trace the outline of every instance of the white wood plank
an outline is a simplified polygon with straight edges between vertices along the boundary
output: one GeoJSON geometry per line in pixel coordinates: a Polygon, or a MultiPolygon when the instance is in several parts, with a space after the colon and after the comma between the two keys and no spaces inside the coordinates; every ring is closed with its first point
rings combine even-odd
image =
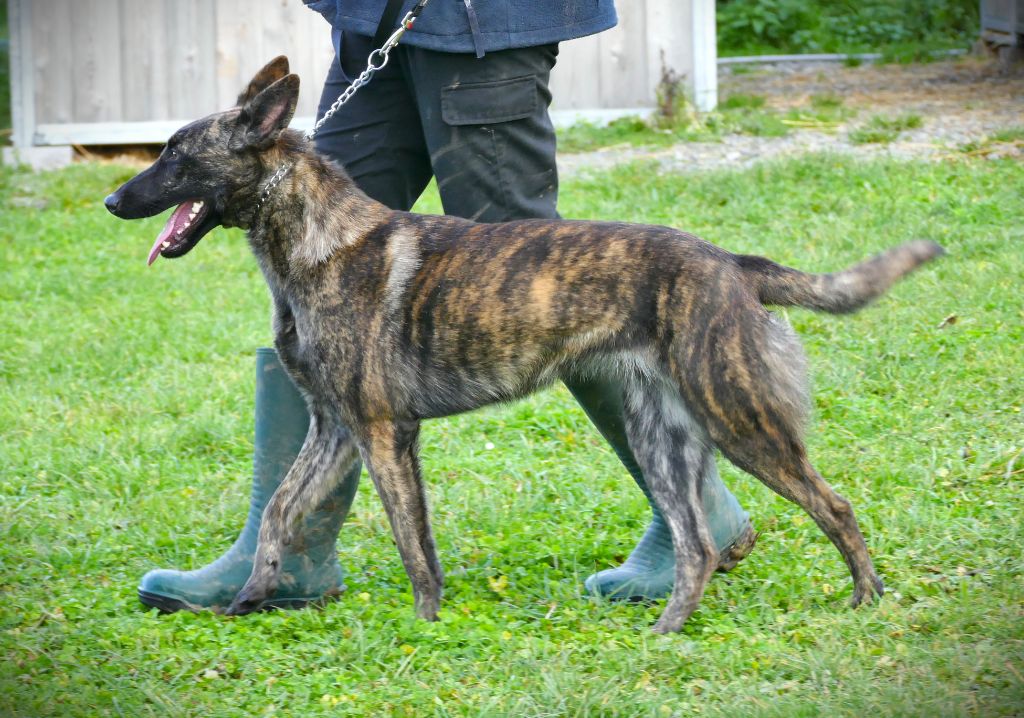
{"type": "Polygon", "coordinates": [[[552,110],[573,110],[600,106],[600,59],[601,48],[598,34],[561,43],[559,54],[551,79],[550,87],[553,97],[552,110]]]}
{"type": "Polygon", "coordinates": [[[163,81],[169,89],[169,112],[162,117],[198,117],[226,108],[227,104],[221,105],[217,96],[216,37],[215,16],[216,4],[205,0],[172,0],[168,7],[167,35],[172,39],[168,49],[168,64],[163,81]]]}
{"type": "Polygon", "coordinates": [[[46,0],[42,2],[23,0],[20,4],[27,9],[31,5],[31,19],[32,55],[27,59],[31,64],[36,88],[34,106],[38,122],[66,122],[75,120],[73,101],[73,69],[71,0],[46,0]]]}
{"type": "MultiPolygon", "coordinates": [[[[296,0],[8,0],[12,31],[12,62],[22,70],[13,73],[16,141],[160,142],[181,123],[176,118],[187,120],[227,107],[256,70],[276,54],[286,54],[304,82],[298,114],[312,118],[326,71],[334,58],[327,23],[296,0]],[[30,16],[29,33],[17,34],[16,19],[30,16]],[[145,123],[132,130],[132,120],[145,123]]],[[[553,112],[610,109],[600,117],[653,106],[663,57],[677,72],[685,73],[700,107],[713,108],[716,86],[713,0],[633,0],[619,3],[620,25],[606,33],[561,44],[559,60],[552,75],[553,112]]]]}
{"type": "Polygon", "coordinates": [[[599,65],[600,107],[642,107],[651,103],[651,94],[646,55],[644,51],[646,30],[645,0],[634,0],[620,9],[618,26],[598,35],[600,50],[599,65]]]}
{"type": "Polygon", "coordinates": [[[655,106],[658,90],[664,75],[670,72],[683,79],[692,99],[692,68],[687,37],[689,26],[687,9],[692,0],[647,0],[646,7],[647,30],[645,48],[649,72],[650,96],[650,103],[655,106]]]}
{"type": "Polygon", "coordinates": [[[167,80],[171,73],[168,55],[170,46],[176,39],[167,23],[167,16],[170,11],[170,0],[146,0],[137,2],[125,2],[121,10],[121,36],[119,40],[122,62],[123,111],[119,119],[129,121],[142,121],[173,116],[169,101],[170,93],[167,80]]]}
{"type": "MultiPolygon", "coordinates": [[[[229,108],[239,93],[247,84],[252,77],[270,58],[263,55],[263,9],[266,3],[247,0],[217,0],[215,7],[216,12],[215,23],[217,82],[216,97],[218,107],[229,108]]],[[[307,11],[301,3],[295,3],[295,12],[307,11]]]]}
{"type": "Polygon", "coordinates": [[[693,90],[694,100],[698,110],[706,112],[714,109],[717,104],[717,49],[715,4],[714,0],[686,0],[692,4],[693,90]]]}
{"type": "Polygon", "coordinates": [[[289,49],[285,54],[289,55],[291,71],[299,75],[301,79],[300,99],[297,110],[299,114],[315,114],[324,81],[331,64],[336,60],[329,25],[322,16],[303,7],[304,12],[300,13],[295,22],[292,39],[289,40],[289,49]]]}
{"type": "MultiPolygon", "coordinates": [[[[290,71],[300,75],[300,104],[306,112],[306,101],[311,89],[321,82],[322,78],[312,78],[312,68],[308,67],[308,48],[306,43],[313,39],[309,32],[309,26],[306,18],[295,11],[295,7],[286,1],[278,1],[266,4],[263,17],[264,21],[262,37],[262,58],[249,69],[253,73],[265,62],[279,55],[288,55],[290,71]]],[[[300,8],[310,15],[315,14],[308,9],[300,8]]]]}
{"type": "Polygon", "coordinates": [[[109,121],[123,117],[122,89],[123,85],[120,47],[121,33],[119,4],[117,0],[75,0],[71,5],[72,34],[71,43],[73,59],[71,69],[72,79],[73,116],[76,121],[109,121]]]}
{"type": "MultiPolygon", "coordinates": [[[[163,144],[178,128],[198,118],[189,118],[153,121],[41,124],[36,127],[31,143],[39,146],[77,144],[90,145],[129,144],[163,144]]],[[[295,117],[290,126],[295,129],[305,131],[312,127],[314,120],[312,116],[295,117]]]]}
{"type": "Polygon", "coordinates": [[[31,29],[32,8],[29,0],[8,0],[8,25],[10,34],[9,55],[9,67],[11,87],[12,140],[16,147],[30,147],[36,124],[35,91],[35,77],[31,61],[33,54],[33,39],[31,29]]]}

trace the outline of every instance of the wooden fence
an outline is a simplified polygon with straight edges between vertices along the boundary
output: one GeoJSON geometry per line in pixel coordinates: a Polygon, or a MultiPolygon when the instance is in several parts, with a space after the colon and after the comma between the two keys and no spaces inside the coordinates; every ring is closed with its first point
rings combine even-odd
{"type": "MultiPolygon", "coordinates": [[[[182,122],[228,106],[254,71],[273,55],[286,54],[305,83],[295,125],[301,127],[313,121],[321,82],[333,57],[328,27],[320,16],[304,7],[299,0],[8,0],[11,37],[12,108],[15,144],[22,147],[75,144],[125,144],[163,141],[182,122]]],[[[563,44],[552,80],[554,114],[563,122],[574,116],[597,118],[652,107],[663,65],[686,76],[700,106],[711,108],[715,98],[714,0],[619,0],[619,26],[605,33],[563,44]]]]}

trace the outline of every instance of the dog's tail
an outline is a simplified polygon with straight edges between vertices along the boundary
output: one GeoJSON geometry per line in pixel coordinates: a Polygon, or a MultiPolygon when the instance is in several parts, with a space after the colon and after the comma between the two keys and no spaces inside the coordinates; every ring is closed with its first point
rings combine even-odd
{"type": "Polygon", "coordinates": [[[859,310],[886,292],[895,282],[925,263],[943,254],[944,250],[938,243],[926,240],[915,240],[886,251],[840,272],[821,274],[807,273],[781,265],[763,257],[748,255],[736,255],[736,261],[756,291],[761,302],[766,305],[795,306],[836,314],[850,313],[859,310]]]}

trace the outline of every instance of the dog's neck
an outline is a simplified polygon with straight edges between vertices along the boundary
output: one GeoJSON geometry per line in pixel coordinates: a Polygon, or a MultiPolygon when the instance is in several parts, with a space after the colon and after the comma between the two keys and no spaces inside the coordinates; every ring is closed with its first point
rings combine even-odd
{"type": "Polygon", "coordinates": [[[341,168],[317,154],[304,140],[298,142],[290,137],[265,153],[263,160],[265,169],[257,186],[256,199],[249,202],[239,224],[247,229],[250,245],[263,266],[281,277],[323,266],[333,257],[347,248],[356,245],[366,233],[366,228],[376,225],[391,210],[365,196],[341,168]]]}

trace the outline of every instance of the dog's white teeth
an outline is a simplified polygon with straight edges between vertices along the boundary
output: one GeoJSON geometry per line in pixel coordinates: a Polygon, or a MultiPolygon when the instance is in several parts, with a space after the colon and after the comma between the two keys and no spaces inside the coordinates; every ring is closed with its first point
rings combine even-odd
{"type": "Polygon", "coordinates": [[[203,201],[197,201],[192,204],[191,210],[191,214],[193,215],[197,213],[203,206],[203,201]]]}
{"type": "Polygon", "coordinates": [[[161,247],[164,249],[168,248],[170,246],[170,242],[165,240],[162,244],[161,247]]]}
{"type": "Polygon", "coordinates": [[[190,221],[194,219],[196,215],[196,213],[197,212],[193,211],[189,214],[188,220],[190,221]]]}

